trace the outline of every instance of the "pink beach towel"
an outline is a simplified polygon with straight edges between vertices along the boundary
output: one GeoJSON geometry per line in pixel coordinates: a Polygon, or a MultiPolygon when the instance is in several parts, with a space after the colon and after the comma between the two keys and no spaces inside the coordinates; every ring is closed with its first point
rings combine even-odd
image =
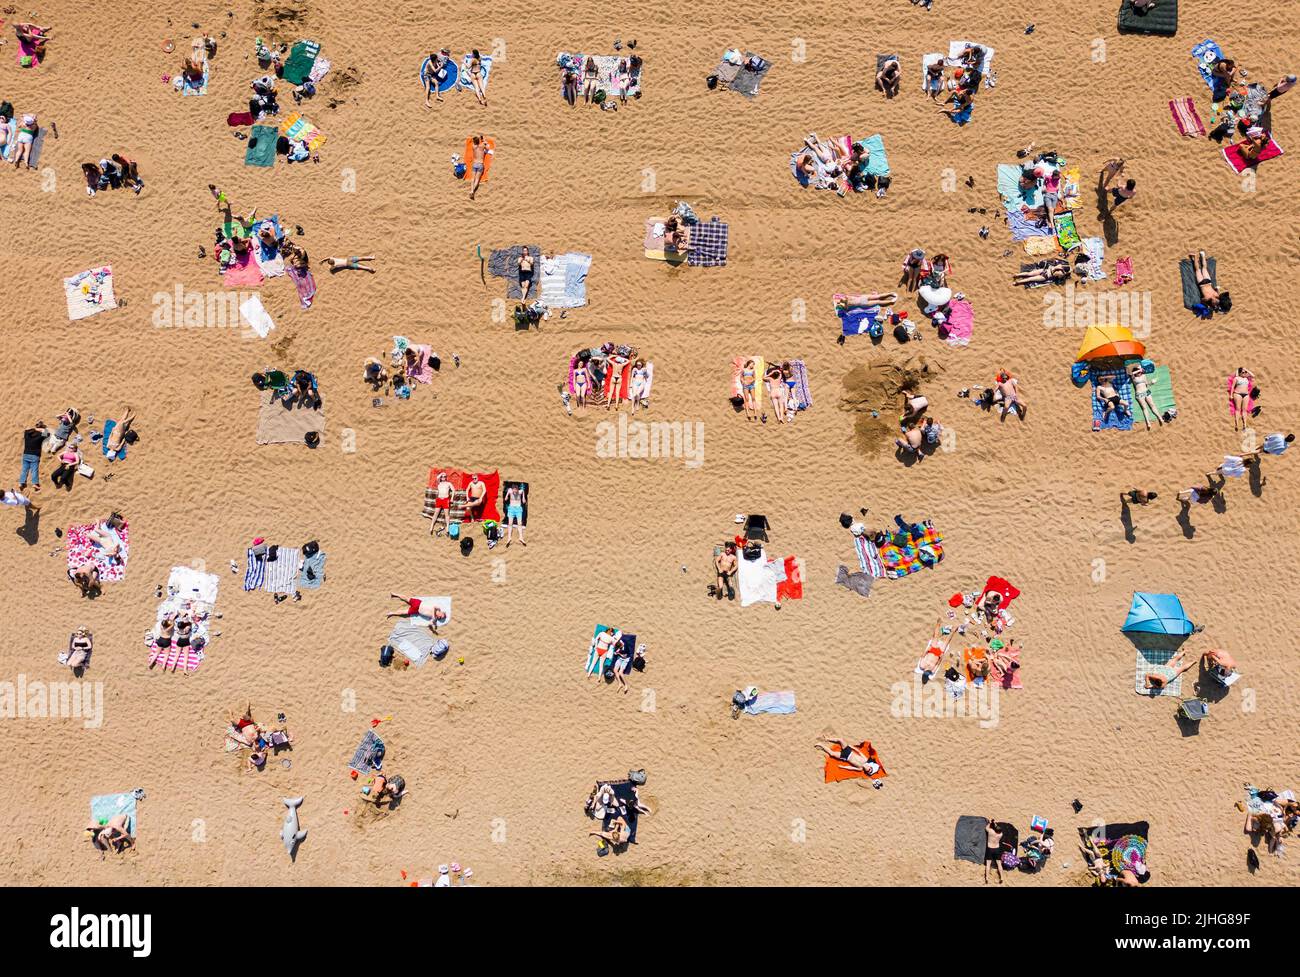
{"type": "Polygon", "coordinates": [[[191,673],[197,670],[204,658],[204,653],[189,646],[181,648],[174,644],[166,649],[159,649],[155,638],[149,645],[150,652],[149,667],[162,666],[163,671],[175,671],[179,669],[191,673]]]}
{"type": "Polygon", "coordinates": [[[970,303],[964,300],[958,300],[950,303],[950,313],[946,324],[948,332],[946,340],[953,347],[969,345],[973,332],[973,309],[970,303]]]}
{"type": "MultiPolygon", "coordinates": [[[[40,65],[41,59],[36,52],[36,47],[23,39],[18,38],[18,51],[16,57],[16,63],[23,68],[23,60],[26,56],[32,60],[28,67],[36,67],[40,65]]],[[[44,36],[42,32],[34,32],[40,36],[44,36]]]]}
{"type": "Polygon", "coordinates": [[[406,376],[424,384],[432,383],[433,371],[430,363],[431,353],[431,347],[427,345],[418,345],[411,347],[415,350],[417,359],[415,364],[406,368],[406,376]]]}
{"type": "Polygon", "coordinates": [[[1133,281],[1133,262],[1131,257],[1126,256],[1117,260],[1114,282],[1117,285],[1123,285],[1133,281]]]}
{"type": "MultiPolygon", "coordinates": [[[[1024,689],[1021,673],[1022,669],[1018,667],[1013,670],[1004,670],[997,661],[992,661],[989,666],[995,683],[1004,689],[1024,689]]],[[[1000,654],[1005,655],[1011,662],[1020,663],[1020,648],[1005,647],[1000,650],[1000,654]]]]}
{"type": "Polygon", "coordinates": [[[235,263],[227,267],[223,274],[223,283],[226,287],[247,286],[257,286],[263,283],[263,275],[250,250],[235,263]]]}
{"type": "Polygon", "coordinates": [[[1206,130],[1197,112],[1192,97],[1183,97],[1169,101],[1169,106],[1174,122],[1182,135],[1194,137],[1206,135],[1206,130]]]}
{"type": "Polygon", "coordinates": [[[1256,161],[1250,162],[1242,157],[1240,144],[1233,144],[1223,149],[1223,155],[1228,164],[1236,173],[1240,174],[1248,168],[1253,168],[1260,163],[1279,156],[1283,154],[1283,150],[1270,135],[1269,142],[1264,148],[1256,161]]]}
{"type": "Polygon", "coordinates": [[[287,275],[295,282],[302,309],[307,309],[311,307],[316,291],[316,286],[310,269],[299,271],[291,264],[286,266],[287,275]]]}
{"type": "MultiPolygon", "coordinates": [[[[1226,388],[1227,392],[1230,415],[1235,417],[1237,413],[1236,403],[1232,393],[1236,375],[1230,375],[1227,379],[1227,383],[1226,388]]],[[[1251,412],[1255,409],[1256,403],[1254,395],[1255,385],[1252,381],[1247,401],[1247,413],[1251,412]]]]}

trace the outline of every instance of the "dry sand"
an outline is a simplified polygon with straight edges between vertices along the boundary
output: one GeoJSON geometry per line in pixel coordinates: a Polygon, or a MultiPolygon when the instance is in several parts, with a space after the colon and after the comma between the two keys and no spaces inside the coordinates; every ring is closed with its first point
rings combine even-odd
{"type": "MultiPolygon", "coordinates": [[[[958,814],[1050,818],[1064,843],[1047,872],[1014,885],[1076,883],[1075,824],[1148,818],[1157,884],[1247,883],[1238,801],[1242,783],[1294,786],[1296,681],[1286,623],[1296,591],[1297,454],[1268,460],[1262,496],[1233,481],[1222,513],[1198,507],[1190,540],[1175,521],[1174,495],[1240,445],[1223,404],[1223,376],[1244,363],[1266,388],[1260,435],[1296,419],[1295,154],[1265,164],[1247,193],[1210,142],[1179,137],[1165,103],[1180,94],[1209,102],[1187,52],[1209,35],[1266,85],[1291,69],[1297,13],[1186,2],[1176,39],[1117,37],[1113,1],[1036,12],[1037,32],[1023,36],[1023,4],[938,1],[930,14],[900,0],[850,15],[838,7],[623,5],[618,19],[592,7],[501,2],[450,11],[415,3],[266,3],[173,5],[123,0],[107,9],[51,2],[29,18],[57,29],[45,66],[20,72],[8,26],[0,95],[60,127],[42,157],[58,185],[42,193],[42,173],[0,172],[8,325],[1,420],[17,475],[19,430],[72,404],[101,418],[132,404],[142,439],[113,473],[56,495],[45,467],[38,543],[4,532],[0,677],[64,680],[56,655],[79,623],[98,639],[90,678],[104,683],[105,722],[8,720],[8,884],[398,884],[456,858],[487,884],[568,882],[977,884],[980,870],[950,857],[958,814]],[[1119,246],[1151,300],[1150,352],[1173,371],[1181,416],[1165,431],[1090,434],[1085,394],[1068,381],[1081,330],[1043,327],[1044,292],[1009,287],[1019,256],[996,217],[995,167],[1032,139],[1093,173],[1110,156],[1126,156],[1140,194],[1119,211],[1119,246]],[[901,255],[914,245],[948,252],[977,316],[969,349],[923,344],[944,372],[929,394],[956,447],[912,468],[855,447],[852,415],[837,408],[845,373],[913,350],[836,339],[832,292],[893,288],[901,255]],[[316,308],[300,313],[287,279],[261,289],[279,329],[266,341],[227,328],[155,329],[153,294],[220,288],[212,263],[194,257],[215,226],[208,182],[304,228],[311,256],[376,253],[379,274],[319,275],[316,308]],[[1002,696],[999,724],[891,716],[891,686],[910,672],[951,592],[978,587],[991,572],[1016,582],[1026,690],[1002,696]],[[568,354],[605,338],[635,343],[657,363],[652,418],[705,423],[705,464],[596,458],[596,417],[566,417],[554,392],[568,354]],[[1172,704],[1133,694],[1133,648],[1119,630],[1133,590],[1177,591],[1205,632],[1188,648],[1233,650],[1246,676],[1193,737],[1179,734],[1172,704]],[[336,69],[306,113],[329,136],[319,165],[248,169],[224,119],[246,100],[256,33],[277,39],[317,38],[336,69]],[[529,545],[461,558],[419,518],[422,487],[432,464],[492,470],[531,482],[529,545]],[[474,250],[530,241],[594,254],[587,307],[525,335],[491,317],[500,282],[481,285],[474,250]],[[710,550],[740,510],[770,515],[774,552],[805,558],[807,598],[784,607],[720,605],[704,596],[710,550]],[[221,575],[222,636],[193,676],[150,672],[142,642],[168,569],[197,560],[221,575]],[[835,517],[863,506],[886,524],[895,512],[933,519],[948,540],[942,566],[859,597],[831,583],[853,552],[835,517]],[[800,191],[787,157],[807,132],[884,133],[895,179],[887,200],[800,191]],[[806,357],[817,405],[791,427],[748,424],[726,402],[730,356],[747,351],[806,357]],[[646,98],[616,114],[568,108],[558,96],[557,50],[609,50],[616,35],[637,38],[646,63],[646,98]],[[323,448],[255,444],[252,373],[270,365],[317,371],[329,421],[323,448]],[[256,534],[290,546],[316,537],[329,554],[327,585],[296,605],[242,592],[226,566],[256,534]],[[134,537],[127,579],[87,602],[65,580],[54,528],[102,517],[114,506],[127,513],[134,537]],[[376,667],[392,591],[454,596],[451,660],[402,673],[376,667]],[[642,222],[682,199],[731,223],[732,258],[726,269],[670,269],[641,257],[642,222]],[[919,57],[964,36],[995,46],[997,89],[982,91],[968,127],[950,125],[919,92],[919,57]],[[594,780],[645,766],[654,814],[627,855],[597,860],[581,805],[594,780]],[[463,358],[410,401],[372,410],[359,369],[398,333],[463,358]],[[430,48],[490,48],[504,37],[484,110],[462,93],[426,111],[415,72],[430,48]],[[221,747],[224,715],[249,700],[261,720],[285,711],[296,740],[292,767],[253,775],[221,747]],[[387,717],[388,765],[413,791],[393,815],[361,814],[344,765],[372,717],[387,717]],[[138,851],[101,862],[81,838],[89,794],[145,787],[138,851]],[[629,697],[583,680],[584,651],[597,621],[637,631],[651,664],[629,697]],[[891,774],[883,791],[824,784],[812,740],[826,731],[873,741],[891,774]],[[1198,246],[1216,254],[1236,310],[1203,324],[1181,308],[1176,261],[1198,246]],[[188,43],[191,21],[224,32],[206,98],[180,98],[159,80],[179,67],[160,42],[188,43]],[[127,308],[66,322],[60,278],[111,261],[127,308]],[[731,42],[774,60],[757,101],[706,91],[702,81],[731,42]],[[1030,419],[1001,424],[952,395],[1005,366],[1021,377],[1030,419]],[[477,202],[449,177],[447,158],[478,130],[496,138],[499,156],[477,202]],[[119,149],[138,159],[148,189],[84,194],[78,164],[119,149]],[[727,718],[733,688],[797,689],[796,717],[727,718]],[[280,797],[301,794],[308,837],[292,867],[279,844],[280,797]],[[904,92],[890,103],[870,89],[876,51],[904,55],[904,92]],[[1136,483],[1161,492],[1125,543],[1116,494],[1136,483]]],[[[1292,151],[1300,94],[1275,107],[1278,141],[1292,151]]],[[[1266,859],[1259,883],[1295,883],[1295,861],[1266,859]]],[[[1085,237],[1099,227],[1090,201],[1078,214],[1085,237]]]]}

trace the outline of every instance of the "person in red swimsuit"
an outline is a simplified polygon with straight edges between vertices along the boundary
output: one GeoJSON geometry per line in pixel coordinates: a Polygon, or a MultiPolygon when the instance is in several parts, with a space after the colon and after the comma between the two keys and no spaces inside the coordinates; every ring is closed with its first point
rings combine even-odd
{"type": "Polygon", "coordinates": [[[407,607],[406,611],[390,613],[385,617],[390,618],[398,617],[405,618],[417,616],[421,614],[421,600],[418,598],[401,596],[394,593],[389,596],[406,603],[407,607]]]}

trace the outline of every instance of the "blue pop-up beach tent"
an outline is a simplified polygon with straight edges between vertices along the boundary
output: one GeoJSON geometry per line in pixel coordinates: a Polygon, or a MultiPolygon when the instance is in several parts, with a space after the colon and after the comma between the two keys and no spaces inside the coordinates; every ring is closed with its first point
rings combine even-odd
{"type": "Polygon", "coordinates": [[[1126,633],[1141,635],[1148,634],[1183,636],[1192,634],[1195,627],[1187,616],[1177,595],[1171,594],[1136,592],[1133,596],[1132,603],[1122,629],[1126,633]]]}

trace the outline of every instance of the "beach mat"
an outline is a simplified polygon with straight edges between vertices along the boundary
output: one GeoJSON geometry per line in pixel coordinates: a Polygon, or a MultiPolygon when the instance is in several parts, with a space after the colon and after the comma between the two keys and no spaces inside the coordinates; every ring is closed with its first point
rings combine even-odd
{"type": "MultiPolygon", "coordinates": [[[[397,619],[388,638],[388,644],[396,651],[402,653],[415,667],[420,667],[431,657],[440,638],[431,631],[433,620],[432,614],[420,614],[397,619]]],[[[416,598],[421,601],[422,612],[425,608],[441,610],[446,617],[439,627],[450,625],[451,619],[452,602],[450,596],[424,596],[416,598]]]]}
{"type": "Polygon", "coordinates": [[[1178,0],[1158,0],[1155,6],[1143,11],[1135,10],[1131,0],[1123,0],[1118,14],[1117,27],[1119,33],[1165,36],[1171,37],[1176,34],[1178,21],[1178,0]]]}
{"type": "MultiPolygon", "coordinates": [[[[443,77],[438,80],[437,92],[442,93],[448,91],[457,84],[459,77],[459,69],[454,61],[448,60],[443,69],[443,77]]],[[[427,55],[420,65],[419,76],[422,91],[427,89],[426,74],[432,67],[432,61],[427,55]]]]}
{"type": "Polygon", "coordinates": [[[768,714],[779,715],[787,715],[796,713],[796,697],[794,691],[782,691],[780,692],[762,692],[757,694],[751,703],[745,706],[743,712],[752,715],[768,714]]]}
{"type": "Polygon", "coordinates": [[[1207,85],[1214,92],[1216,100],[1221,97],[1221,93],[1212,74],[1212,69],[1215,63],[1223,57],[1222,51],[1218,44],[1212,39],[1208,39],[1195,45],[1191,50],[1191,55],[1196,64],[1198,72],[1207,85]]]}
{"type": "Polygon", "coordinates": [[[1057,239],[1062,249],[1068,252],[1079,246],[1081,240],[1076,227],[1073,213],[1067,213],[1055,217],[1056,233],[1057,239]]]}
{"type": "Polygon", "coordinates": [[[384,747],[383,740],[372,730],[367,731],[348,764],[348,767],[361,773],[368,773],[380,769],[384,747]],[[376,756],[380,757],[379,763],[375,762],[376,756]]]}
{"type": "Polygon", "coordinates": [[[745,53],[745,61],[756,57],[761,63],[761,67],[757,70],[741,67],[733,79],[728,82],[728,88],[750,99],[757,97],[763,79],[773,64],[750,51],[745,53]]]}
{"type": "Polygon", "coordinates": [[[509,248],[493,250],[490,254],[487,264],[487,273],[506,280],[507,298],[515,300],[522,300],[522,288],[519,276],[519,263],[525,246],[534,259],[534,275],[529,297],[530,301],[536,301],[540,294],[539,282],[541,271],[541,247],[532,243],[524,245],[514,245],[509,248]]]}
{"type": "Polygon", "coordinates": [[[278,131],[274,126],[255,125],[252,129],[248,142],[244,161],[245,165],[260,167],[273,167],[275,160],[278,131]]]}
{"type": "Polygon", "coordinates": [[[721,267],[726,265],[729,247],[729,225],[715,216],[708,221],[699,223],[690,228],[690,241],[691,247],[687,257],[688,265],[695,267],[721,267]]]}
{"type": "Polygon", "coordinates": [[[320,51],[320,44],[314,41],[302,40],[292,46],[289,56],[283,64],[282,77],[285,82],[296,86],[300,85],[309,78],[320,51]]]}
{"type": "MultiPolygon", "coordinates": [[[[852,779],[862,779],[879,780],[885,778],[887,774],[875,749],[868,740],[856,745],[856,749],[862,752],[871,760],[880,765],[876,773],[871,776],[859,768],[845,769],[848,764],[830,756],[825,756],[824,769],[824,783],[832,783],[852,779]]],[[[846,744],[840,743],[841,748],[846,744]]]]}
{"type": "Polygon", "coordinates": [[[130,834],[136,834],[137,824],[137,802],[136,791],[93,796],[90,800],[91,821],[102,824],[119,814],[127,814],[127,829],[130,834]]]}
{"type": "MultiPolygon", "coordinates": [[[[485,136],[487,150],[483,163],[483,171],[480,181],[480,185],[488,181],[495,152],[495,139],[485,136]]],[[[466,140],[463,160],[465,169],[462,179],[469,181],[472,177],[472,168],[474,155],[473,150],[473,136],[468,136],[466,140]]]]}
{"type": "Polygon", "coordinates": [[[1167,411],[1176,410],[1176,403],[1169,366],[1158,366],[1148,378],[1150,395],[1162,417],[1167,411]]]}
{"type": "Polygon", "coordinates": [[[1183,674],[1174,678],[1162,689],[1147,689],[1144,684],[1146,676],[1153,674],[1168,677],[1174,672],[1168,663],[1175,653],[1167,650],[1145,649],[1138,648],[1135,655],[1135,692],[1139,695],[1150,698],[1165,696],[1178,698],[1181,694],[1183,674]]]}
{"type": "Polygon", "coordinates": [[[987,839],[987,819],[976,816],[960,816],[956,823],[954,834],[954,859],[967,861],[977,865],[983,865],[987,839]]]}
{"type": "Polygon", "coordinates": [[[118,422],[113,419],[106,419],[100,441],[102,454],[110,461],[122,460],[126,457],[128,445],[124,442],[117,451],[111,453],[108,447],[110,437],[118,422]]]}
{"type": "Polygon", "coordinates": [[[296,407],[287,410],[279,400],[275,400],[271,391],[262,391],[257,423],[256,438],[258,444],[303,444],[307,432],[315,432],[324,440],[325,418],[323,410],[296,407]]]}
{"type": "Polygon", "coordinates": [[[64,538],[68,570],[74,571],[87,562],[93,560],[99,569],[101,582],[120,582],[124,579],[129,556],[129,524],[125,524],[113,533],[121,544],[119,556],[111,557],[88,536],[95,524],[75,524],[67,527],[64,538]]]}
{"type": "Polygon", "coordinates": [[[326,136],[313,124],[298,113],[292,112],[280,124],[279,129],[280,133],[290,140],[296,140],[305,143],[309,151],[313,153],[317,152],[326,140],[326,136]]]}
{"type": "Polygon", "coordinates": [[[1130,379],[1124,370],[1090,370],[1089,378],[1091,383],[1090,392],[1093,425],[1095,430],[1129,430],[1133,429],[1132,402],[1132,388],[1130,379]],[[1124,410],[1112,412],[1108,420],[1104,420],[1104,410],[1096,395],[1096,388],[1102,380],[1109,381],[1120,397],[1124,410]]]}
{"type": "MultiPolygon", "coordinates": [[[[464,54],[460,66],[458,83],[461,88],[473,92],[473,81],[469,70],[472,54],[464,54]]],[[[492,56],[482,55],[480,57],[482,83],[485,97],[489,86],[490,74],[492,64],[492,56]]]]}
{"type": "Polygon", "coordinates": [[[113,285],[112,265],[106,265],[71,276],[63,280],[66,304],[69,321],[76,321],[93,315],[107,309],[117,308],[113,285]]]}
{"type": "Polygon", "coordinates": [[[45,138],[48,131],[47,127],[40,127],[34,137],[33,142],[29,151],[27,164],[30,168],[35,169],[39,167],[39,162],[45,142],[45,138]]]}
{"type": "Polygon", "coordinates": [[[1081,244],[1084,250],[1089,256],[1087,276],[1090,281],[1097,281],[1104,280],[1108,277],[1104,267],[1105,249],[1103,237],[1089,237],[1081,240],[1081,244]]]}
{"type": "MultiPolygon", "coordinates": [[[[1202,302],[1200,290],[1196,282],[1196,276],[1192,261],[1183,258],[1179,263],[1184,308],[1190,310],[1202,302]]],[[[1207,256],[1206,267],[1209,273],[1212,286],[1217,289],[1217,263],[1215,257],[1207,256]]]]}
{"type": "Polygon", "coordinates": [[[1223,156],[1228,165],[1239,175],[1247,169],[1254,169],[1261,163],[1282,155],[1284,151],[1270,134],[1269,141],[1256,160],[1248,161],[1242,154],[1240,145],[1236,144],[1227,146],[1222,150],[1223,156]]]}
{"type": "Polygon", "coordinates": [[[869,153],[866,170],[868,175],[879,177],[888,176],[891,172],[883,140],[883,135],[875,134],[862,141],[869,153]]]}

